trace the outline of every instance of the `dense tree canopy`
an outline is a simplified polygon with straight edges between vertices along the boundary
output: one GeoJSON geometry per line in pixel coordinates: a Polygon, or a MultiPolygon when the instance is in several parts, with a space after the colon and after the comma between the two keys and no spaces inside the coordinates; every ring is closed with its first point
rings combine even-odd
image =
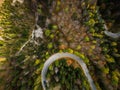
{"type": "MultiPolygon", "coordinates": [[[[103,32],[107,30],[114,33],[118,34],[120,26],[119,15],[120,17],[120,0],[99,0],[97,3],[97,0],[20,0],[24,2],[21,2],[18,0],[4,0],[4,2],[0,8],[0,61],[3,57],[5,59],[4,62],[0,62],[0,73],[6,73],[5,77],[0,76],[0,86],[4,86],[4,90],[42,90],[41,79],[41,72],[44,64],[47,59],[52,55],[59,52],[59,53],[66,52],[73,54],[79,57],[84,61],[88,68],[91,76],[96,86],[97,90],[119,90],[120,88],[120,47],[119,49],[120,42],[119,38],[115,39],[108,35],[108,36],[103,32]],[[1,69],[2,65],[5,64],[5,70],[1,69]],[[10,77],[7,80],[6,77],[10,77]],[[7,70],[7,72],[4,71],[7,70]]],[[[60,90],[90,90],[90,86],[81,67],[77,62],[70,58],[62,58],[56,61],[50,65],[47,74],[47,78],[49,83],[48,87],[52,89],[57,90],[60,88],[60,90]]]]}

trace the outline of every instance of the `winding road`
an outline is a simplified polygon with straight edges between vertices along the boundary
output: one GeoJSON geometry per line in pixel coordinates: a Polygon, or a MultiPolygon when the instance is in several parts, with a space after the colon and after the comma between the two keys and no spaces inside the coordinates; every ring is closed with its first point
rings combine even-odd
{"type": "Polygon", "coordinates": [[[48,59],[45,63],[41,73],[42,83],[43,89],[46,90],[46,82],[47,84],[46,78],[46,74],[49,66],[55,61],[59,59],[67,57],[77,61],[80,65],[82,68],[84,73],[87,78],[89,83],[92,90],[96,90],[96,87],[89,73],[89,71],[86,65],[82,59],[81,59],[77,56],[73,54],[67,53],[57,53],[53,55],[49,58],[48,59]]]}

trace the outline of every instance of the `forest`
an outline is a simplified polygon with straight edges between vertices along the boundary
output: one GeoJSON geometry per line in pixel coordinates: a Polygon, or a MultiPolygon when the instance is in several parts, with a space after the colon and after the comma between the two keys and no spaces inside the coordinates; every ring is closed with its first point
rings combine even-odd
{"type": "Polygon", "coordinates": [[[120,0],[0,0],[0,90],[120,90],[120,0]]]}

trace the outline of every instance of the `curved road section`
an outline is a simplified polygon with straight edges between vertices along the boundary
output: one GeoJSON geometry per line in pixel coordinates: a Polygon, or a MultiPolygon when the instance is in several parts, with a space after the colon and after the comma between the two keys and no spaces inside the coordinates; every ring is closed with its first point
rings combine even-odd
{"type": "Polygon", "coordinates": [[[66,58],[67,57],[77,61],[80,65],[84,73],[87,78],[89,83],[92,90],[96,90],[95,84],[94,83],[89,73],[89,71],[86,65],[82,59],[81,59],[77,56],[73,54],[67,53],[57,53],[48,58],[48,60],[46,61],[42,70],[41,76],[42,82],[42,86],[44,90],[46,90],[46,83],[47,85],[46,78],[46,74],[49,66],[55,61],[62,58],[66,58]]]}

